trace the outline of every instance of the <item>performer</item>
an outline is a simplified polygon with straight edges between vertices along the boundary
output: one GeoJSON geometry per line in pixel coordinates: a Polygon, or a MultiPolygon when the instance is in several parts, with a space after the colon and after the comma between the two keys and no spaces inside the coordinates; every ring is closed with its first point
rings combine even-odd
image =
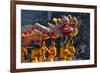
{"type": "Polygon", "coordinates": [[[46,60],[46,56],[45,55],[48,50],[48,49],[45,44],[45,41],[43,41],[40,49],[39,50],[39,62],[47,61],[46,60]]]}
{"type": "Polygon", "coordinates": [[[53,41],[49,47],[49,51],[47,52],[49,52],[48,59],[49,61],[53,62],[55,57],[57,53],[55,45],[55,41],[54,43],[53,41]]]}
{"type": "Polygon", "coordinates": [[[31,62],[38,62],[38,49],[33,49],[31,55],[31,62]]]}
{"type": "Polygon", "coordinates": [[[64,52],[64,45],[61,45],[60,51],[59,60],[64,60],[65,55],[64,52]]]}
{"type": "Polygon", "coordinates": [[[69,43],[67,44],[65,44],[64,50],[65,58],[64,56],[65,60],[72,60],[74,56],[75,50],[75,46],[74,48],[73,44],[69,43]]]}
{"type": "Polygon", "coordinates": [[[23,64],[26,60],[28,56],[28,52],[26,47],[22,47],[21,50],[21,61],[23,64]]]}

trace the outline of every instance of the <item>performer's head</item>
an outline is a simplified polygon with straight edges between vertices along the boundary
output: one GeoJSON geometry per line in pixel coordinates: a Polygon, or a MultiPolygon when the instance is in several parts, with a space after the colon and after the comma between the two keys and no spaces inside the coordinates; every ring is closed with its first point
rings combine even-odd
{"type": "Polygon", "coordinates": [[[66,43],[65,42],[63,47],[66,48],[68,47],[68,44],[66,43]]]}
{"type": "Polygon", "coordinates": [[[45,41],[42,41],[41,45],[44,46],[45,46],[45,41]]]}
{"type": "Polygon", "coordinates": [[[55,46],[55,42],[53,40],[51,44],[53,46],[55,46]]]}

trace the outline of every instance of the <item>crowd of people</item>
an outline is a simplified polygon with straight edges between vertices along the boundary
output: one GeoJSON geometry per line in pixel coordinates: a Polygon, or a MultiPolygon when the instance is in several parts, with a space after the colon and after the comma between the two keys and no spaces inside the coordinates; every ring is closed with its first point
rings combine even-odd
{"type": "Polygon", "coordinates": [[[37,48],[32,49],[30,53],[28,51],[27,47],[22,47],[22,51],[21,60],[22,63],[29,61],[27,62],[43,62],[47,61],[54,62],[56,57],[59,58],[58,59],[58,60],[69,61],[73,59],[75,51],[75,48],[73,44],[71,43],[66,43],[60,48],[60,52],[58,56],[58,57],[57,56],[57,50],[56,45],[54,41],[52,41],[50,46],[48,47],[46,46],[45,41],[42,41],[41,46],[37,48]]]}

